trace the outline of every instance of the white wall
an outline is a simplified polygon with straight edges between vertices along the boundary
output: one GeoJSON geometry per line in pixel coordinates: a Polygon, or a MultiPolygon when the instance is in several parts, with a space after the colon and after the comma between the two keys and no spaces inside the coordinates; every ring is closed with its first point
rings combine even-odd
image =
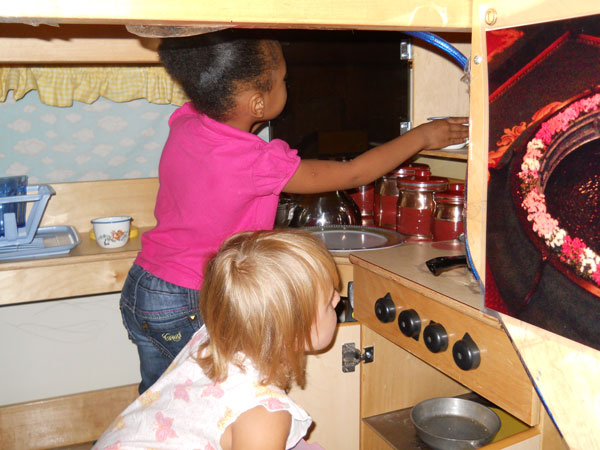
{"type": "Polygon", "coordinates": [[[23,402],[139,382],[139,365],[136,347],[129,341],[122,323],[118,305],[119,293],[96,296],[0,307],[0,368],[0,405],[23,402]]]}

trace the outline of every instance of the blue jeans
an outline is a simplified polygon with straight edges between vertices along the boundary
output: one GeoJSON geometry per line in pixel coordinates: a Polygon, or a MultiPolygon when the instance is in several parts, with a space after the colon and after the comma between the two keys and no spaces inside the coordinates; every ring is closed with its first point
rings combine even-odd
{"type": "Polygon", "coordinates": [[[131,340],[137,346],[140,362],[141,382],[138,389],[140,394],[147,390],[162,375],[174,358],[203,324],[199,311],[198,302],[199,292],[172,284],[154,276],[139,266],[133,265],[122,289],[120,305],[123,322],[131,340]]]}

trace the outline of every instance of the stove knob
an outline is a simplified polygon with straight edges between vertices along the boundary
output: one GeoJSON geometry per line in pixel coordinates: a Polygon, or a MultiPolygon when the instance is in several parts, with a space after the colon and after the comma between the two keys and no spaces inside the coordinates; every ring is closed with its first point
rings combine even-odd
{"type": "Polygon", "coordinates": [[[425,327],[423,334],[423,338],[426,346],[431,352],[436,353],[442,352],[446,350],[448,346],[448,335],[444,327],[440,324],[432,321],[430,324],[425,327]]]}
{"type": "Polygon", "coordinates": [[[401,312],[398,317],[398,325],[402,333],[406,336],[418,340],[419,335],[421,328],[421,320],[417,312],[413,309],[409,309],[401,312]]]}
{"type": "Polygon", "coordinates": [[[466,333],[463,338],[455,343],[452,350],[454,360],[458,367],[465,371],[476,369],[480,363],[480,352],[477,346],[468,333],[466,333]]]}
{"type": "Polygon", "coordinates": [[[378,320],[384,323],[392,322],[395,318],[396,312],[396,308],[394,303],[389,292],[383,297],[378,299],[375,303],[374,307],[376,316],[378,320]]]}

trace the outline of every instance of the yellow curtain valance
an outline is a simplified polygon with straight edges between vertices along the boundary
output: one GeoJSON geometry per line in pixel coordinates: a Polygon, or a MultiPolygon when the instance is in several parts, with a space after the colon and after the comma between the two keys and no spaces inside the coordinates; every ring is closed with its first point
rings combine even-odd
{"type": "Polygon", "coordinates": [[[181,105],[186,102],[187,98],[179,85],[170,77],[162,66],[149,66],[71,67],[27,67],[5,66],[0,68],[0,101],[5,101],[8,91],[13,90],[15,100],[20,99],[31,90],[37,90],[40,100],[47,105],[63,107],[71,106],[76,101],[91,104],[101,96],[116,102],[123,102],[143,98],[152,103],[181,105]]]}

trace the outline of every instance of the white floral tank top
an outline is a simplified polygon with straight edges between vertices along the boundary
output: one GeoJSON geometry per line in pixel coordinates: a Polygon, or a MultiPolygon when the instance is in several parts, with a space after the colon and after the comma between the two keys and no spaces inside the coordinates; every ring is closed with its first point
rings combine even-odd
{"type": "Polygon", "coordinates": [[[195,359],[200,344],[207,339],[207,331],[202,327],[182,350],[159,380],[122,412],[96,443],[92,450],[144,449],[199,450],[221,450],[220,440],[225,429],[237,419],[242,413],[260,405],[271,411],[287,410],[292,418],[290,433],[287,440],[286,449],[293,448],[306,433],[312,421],[306,412],[289,398],[283,390],[273,386],[263,386],[258,381],[258,373],[251,364],[245,364],[245,373],[234,365],[230,365],[228,378],[223,383],[215,383],[208,379],[195,359]]]}

